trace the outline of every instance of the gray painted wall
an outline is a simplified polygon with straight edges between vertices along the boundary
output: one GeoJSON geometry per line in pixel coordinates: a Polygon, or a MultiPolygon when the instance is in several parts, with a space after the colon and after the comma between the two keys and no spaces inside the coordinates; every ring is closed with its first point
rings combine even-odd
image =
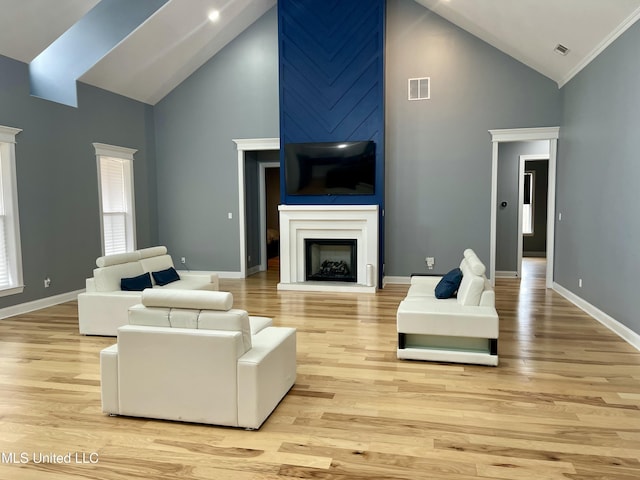
{"type": "Polygon", "coordinates": [[[237,152],[236,145],[231,139],[279,137],[278,94],[277,20],[275,8],[268,12],[155,106],[158,183],[158,209],[160,242],[167,245],[174,256],[185,256],[190,270],[240,271],[237,152]],[[234,219],[227,219],[230,211],[234,219]]]}
{"type": "Polygon", "coordinates": [[[411,0],[388,0],[387,7],[386,97],[386,275],[401,276],[425,270],[424,259],[427,255],[436,257],[434,272],[445,272],[459,264],[463,248],[472,247],[485,263],[489,264],[491,176],[491,147],[489,129],[552,126],[558,125],[560,120],[560,95],[555,83],[427,10],[411,0]],[[426,101],[407,101],[407,78],[431,76],[431,99],[426,101]]]}
{"type": "Polygon", "coordinates": [[[519,159],[520,155],[549,154],[549,141],[532,141],[530,142],[516,142],[500,143],[498,151],[498,173],[496,232],[496,272],[516,272],[518,268],[518,220],[519,216],[518,207],[518,187],[519,159]],[[506,207],[500,206],[503,201],[508,203],[506,207]]]}
{"type": "Polygon", "coordinates": [[[22,294],[0,298],[0,308],[85,288],[85,278],[91,276],[97,257],[101,255],[97,170],[95,152],[92,143],[97,142],[139,149],[134,158],[134,171],[137,235],[137,246],[144,247],[157,243],[154,152],[152,107],[84,84],[78,84],[79,108],[74,108],[30,96],[28,64],[0,56],[0,125],[24,129],[17,137],[16,152],[17,182],[25,289],[22,294]],[[45,277],[51,277],[51,286],[45,290],[43,283],[45,277]]]}
{"type": "Polygon", "coordinates": [[[556,247],[555,281],[636,332],[640,334],[640,317],[637,312],[637,274],[640,263],[640,216],[638,212],[638,193],[640,137],[638,130],[640,123],[640,90],[637,83],[640,78],[640,64],[637,60],[637,50],[640,43],[640,24],[636,23],[562,89],[564,111],[559,143],[557,177],[557,211],[562,214],[562,221],[556,221],[556,247]],[[578,288],[578,278],[583,278],[583,288],[578,288]]]}

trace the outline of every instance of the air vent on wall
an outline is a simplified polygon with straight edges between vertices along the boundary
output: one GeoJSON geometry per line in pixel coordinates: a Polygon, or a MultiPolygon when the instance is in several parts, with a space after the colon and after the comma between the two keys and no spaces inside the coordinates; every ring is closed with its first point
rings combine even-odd
{"type": "Polygon", "coordinates": [[[412,78],[408,79],[408,100],[423,100],[430,99],[430,77],[423,77],[421,78],[412,78]]]}
{"type": "Polygon", "coordinates": [[[557,45],[554,50],[557,53],[564,56],[568,54],[569,50],[567,47],[561,44],[557,44],[557,45]]]}

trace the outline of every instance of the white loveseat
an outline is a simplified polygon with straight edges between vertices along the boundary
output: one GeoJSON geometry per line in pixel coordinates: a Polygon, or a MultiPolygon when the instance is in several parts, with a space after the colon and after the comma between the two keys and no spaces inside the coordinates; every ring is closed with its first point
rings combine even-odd
{"type": "Polygon", "coordinates": [[[294,328],[273,326],[270,318],[250,317],[245,310],[232,309],[232,295],[227,292],[185,291],[160,291],[148,289],[142,293],[142,303],[129,309],[129,325],[118,328],[118,343],[101,351],[100,355],[102,408],[105,413],[111,414],[220,425],[258,429],[294,384],[296,377],[296,332],[294,328]]]}
{"type": "Polygon", "coordinates": [[[497,343],[499,332],[499,320],[495,305],[495,294],[490,283],[485,276],[485,267],[472,250],[466,249],[460,265],[463,276],[456,297],[444,299],[436,298],[434,291],[442,276],[413,276],[407,296],[400,304],[397,311],[397,325],[398,339],[397,358],[404,359],[427,360],[445,362],[474,363],[494,366],[498,365],[497,343]]]}
{"type": "MultiPolygon", "coordinates": [[[[172,259],[164,245],[137,250],[132,252],[99,257],[96,261],[97,268],[93,270],[93,277],[86,279],[86,291],[78,295],[79,332],[85,335],[93,335],[116,336],[118,327],[127,324],[127,314],[128,308],[141,302],[141,291],[122,291],[120,283],[122,278],[131,278],[147,273],[162,271],[174,266],[172,259]]],[[[219,290],[219,280],[217,274],[196,274],[179,272],[180,279],[163,286],[157,285],[151,274],[152,289],[188,290],[219,290]]]]}

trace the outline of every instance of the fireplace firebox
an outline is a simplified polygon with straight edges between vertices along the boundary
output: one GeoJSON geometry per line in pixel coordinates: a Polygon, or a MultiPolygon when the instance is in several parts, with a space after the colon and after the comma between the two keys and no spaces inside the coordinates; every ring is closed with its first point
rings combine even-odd
{"type": "Polygon", "coordinates": [[[306,281],[322,281],[357,282],[357,243],[356,239],[315,239],[307,238],[305,241],[305,275],[306,281]]]}

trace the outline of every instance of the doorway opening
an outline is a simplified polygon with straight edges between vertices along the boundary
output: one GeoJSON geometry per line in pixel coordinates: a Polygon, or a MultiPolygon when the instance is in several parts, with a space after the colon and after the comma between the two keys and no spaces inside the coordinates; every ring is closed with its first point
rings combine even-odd
{"type": "MultiPolygon", "coordinates": [[[[254,255],[260,257],[260,238],[266,238],[266,234],[261,234],[262,227],[256,227],[260,222],[261,215],[256,215],[257,221],[253,218],[255,210],[260,211],[260,200],[254,202],[253,198],[247,195],[247,190],[258,191],[249,186],[254,169],[247,170],[247,157],[251,158],[251,152],[270,150],[279,152],[280,146],[280,138],[259,138],[257,139],[234,139],[238,153],[237,159],[238,179],[238,210],[239,256],[240,270],[238,274],[238,278],[245,278],[249,272],[254,273],[260,270],[261,264],[253,265],[248,270],[248,264],[256,261],[254,255]],[[249,253],[249,245],[251,241],[251,253],[249,253]],[[253,233],[247,234],[250,227],[253,233]],[[253,217],[250,221],[247,216],[253,217]]],[[[259,198],[260,195],[253,195],[259,198]]]]}
{"type": "MultiPolygon", "coordinates": [[[[498,249],[498,217],[500,213],[510,207],[514,211],[514,205],[518,205],[522,198],[511,201],[499,198],[499,156],[500,148],[515,142],[533,142],[544,141],[548,146],[548,177],[547,200],[546,259],[545,286],[550,289],[553,285],[553,275],[555,228],[555,186],[557,143],[559,135],[559,127],[544,127],[540,128],[509,129],[505,130],[491,130],[492,142],[492,178],[491,209],[490,244],[490,273],[491,281],[495,286],[497,255],[505,251],[511,252],[511,249],[498,249]]],[[[521,269],[521,256],[516,253],[515,258],[516,266],[506,271],[515,273],[515,277],[521,269]]],[[[516,226],[519,219],[523,218],[519,207],[515,216],[516,226]]],[[[522,251],[522,239],[517,236],[516,241],[519,246],[519,251],[522,251]]],[[[524,175],[521,180],[524,184],[524,175]]],[[[519,228],[522,228],[521,222],[519,228]]]]}

